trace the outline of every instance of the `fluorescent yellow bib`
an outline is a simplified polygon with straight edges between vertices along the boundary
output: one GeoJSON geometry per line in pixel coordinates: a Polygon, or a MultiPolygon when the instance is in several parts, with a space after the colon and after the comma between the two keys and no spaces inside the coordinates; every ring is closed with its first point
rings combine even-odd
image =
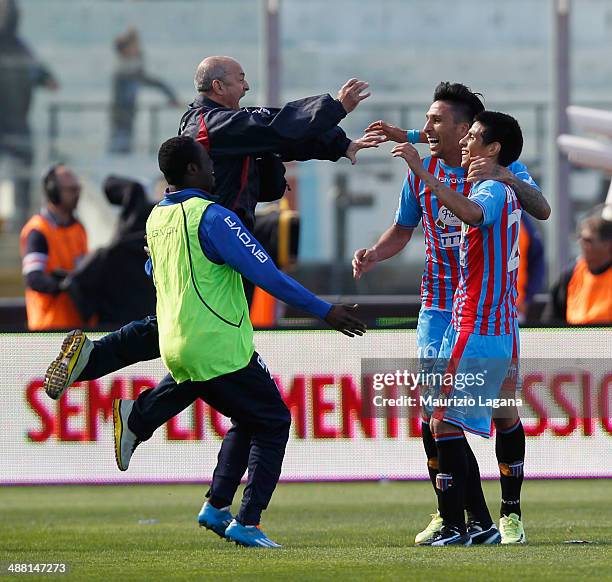
{"type": "Polygon", "coordinates": [[[226,264],[218,265],[212,262],[203,254],[198,236],[198,230],[204,211],[212,202],[194,196],[180,204],[155,207],[148,218],[146,229],[148,246],[151,254],[154,280],[157,293],[157,312],[161,357],[177,384],[187,380],[204,381],[241,369],[247,365],[254,351],[252,326],[240,274],[226,264]]]}

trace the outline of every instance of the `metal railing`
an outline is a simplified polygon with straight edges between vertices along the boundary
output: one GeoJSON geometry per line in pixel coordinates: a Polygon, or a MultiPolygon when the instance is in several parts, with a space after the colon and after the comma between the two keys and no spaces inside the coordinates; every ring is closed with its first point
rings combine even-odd
{"type": "MultiPolygon", "coordinates": [[[[406,128],[422,123],[424,111],[424,102],[408,102],[386,101],[384,102],[363,103],[357,111],[343,122],[343,126],[351,129],[353,134],[363,131],[363,122],[383,118],[406,128]]],[[[48,140],[47,155],[48,159],[57,159],[61,154],[59,147],[60,140],[63,134],[63,123],[66,116],[81,116],[91,114],[110,114],[110,103],[104,102],[55,101],[48,106],[47,136],[48,140]]],[[[534,151],[545,153],[547,118],[548,102],[531,100],[523,102],[516,101],[496,104],[497,109],[512,111],[520,118],[522,112],[533,117],[534,151]]],[[[164,103],[158,104],[144,104],[139,107],[139,115],[145,115],[147,131],[146,129],[145,150],[151,154],[156,154],[161,136],[161,115],[171,109],[176,110],[164,103]]],[[[176,122],[178,128],[179,113],[176,122]]]]}
{"type": "MultiPolygon", "coordinates": [[[[354,134],[362,130],[365,122],[382,118],[406,128],[422,125],[426,102],[422,101],[376,101],[364,103],[342,123],[354,134]]],[[[548,124],[549,102],[544,99],[532,99],[518,100],[514,99],[506,101],[496,101],[489,104],[496,109],[512,113],[519,119],[531,119],[532,123],[525,124],[529,138],[528,143],[532,144],[529,149],[535,153],[530,162],[540,165],[547,155],[548,124]]],[[[110,104],[106,102],[55,101],[48,106],[48,157],[55,160],[60,154],[58,144],[62,134],[62,121],[65,115],[85,115],[91,113],[104,113],[109,114],[110,104]]],[[[165,103],[158,104],[142,104],[139,108],[139,115],[145,114],[147,128],[146,151],[152,154],[156,153],[161,137],[161,115],[171,109],[178,111],[165,103]]],[[[578,104],[597,108],[612,108],[612,101],[581,100],[578,104]]],[[[177,128],[180,115],[177,111],[176,120],[177,128]]]]}
{"type": "MultiPolygon", "coordinates": [[[[91,102],[64,101],[51,103],[48,108],[48,128],[47,132],[48,142],[47,156],[49,160],[57,159],[61,154],[58,146],[62,133],[62,119],[65,114],[82,115],[90,113],[103,113],[110,114],[110,104],[106,102],[91,102]]],[[[144,104],[139,107],[139,112],[145,114],[147,119],[148,135],[146,151],[152,155],[157,153],[161,136],[160,125],[160,116],[163,111],[176,108],[163,104],[144,104]]],[[[178,115],[176,124],[178,129],[178,115]]]]}

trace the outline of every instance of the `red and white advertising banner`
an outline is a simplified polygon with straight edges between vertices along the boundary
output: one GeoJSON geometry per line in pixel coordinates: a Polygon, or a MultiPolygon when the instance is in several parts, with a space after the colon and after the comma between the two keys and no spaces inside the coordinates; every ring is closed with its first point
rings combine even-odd
{"type": "MultiPolygon", "coordinates": [[[[140,391],[151,388],[166,374],[161,360],[136,364],[102,379],[73,385],[58,402],[48,399],[41,385],[46,366],[57,354],[63,334],[0,334],[1,389],[0,426],[0,484],[170,482],[204,482],[211,478],[222,436],[230,423],[200,400],[158,430],[151,440],[138,446],[128,472],[122,473],[115,466],[111,406],[113,398],[134,398],[140,391]]],[[[418,479],[428,477],[420,435],[420,416],[417,408],[386,418],[370,418],[362,406],[361,360],[415,358],[415,330],[369,331],[364,337],[351,339],[333,331],[285,331],[256,333],[255,343],[292,412],[293,423],[281,479],[288,480],[418,479]]],[[[540,370],[532,365],[523,379],[521,415],[527,436],[526,477],[599,477],[612,476],[612,329],[602,329],[543,329],[521,331],[521,359],[542,362],[540,370]],[[568,360],[581,363],[579,372],[564,368],[568,360]]],[[[494,438],[469,437],[485,477],[498,478],[494,438]]]]}

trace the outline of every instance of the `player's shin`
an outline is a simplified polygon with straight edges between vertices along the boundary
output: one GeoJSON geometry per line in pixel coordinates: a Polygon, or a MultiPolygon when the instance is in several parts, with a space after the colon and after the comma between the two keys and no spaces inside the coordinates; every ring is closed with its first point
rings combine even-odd
{"type": "Polygon", "coordinates": [[[439,470],[438,455],[438,451],[435,440],[432,434],[428,421],[423,420],[421,425],[422,431],[422,440],[427,458],[427,468],[434,491],[437,496],[438,492],[436,485],[436,480],[439,470]]]}
{"type": "Polygon", "coordinates": [[[437,478],[438,500],[441,515],[444,521],[444,525],[456,527],[460,532],[465,533],[466,529],[464,513],[465,486],[468,468],[465,439],[464,434],[458,435],[441,434],[435,436],[438,451],[439,471],[437,478]]]}
{"type": "Polygon", "coordinates": [[[489,511],[486,502],[482,488],[479,467],[477,460],[466,438],[465,443],[467,462],[467,471],[465,491],[465,507],[467,514],[468,522],[477,522],[482,528],[486,529],[490,527],[493,522],[489,511]]]}
{"type": "Polygon", "coordinates": [[[521,422],[518,418],[513,425],[506,429],[498,428],[496,438],[496,454],[500,470],[500,480],[502,497],[500,513],[501,516],[508,516],[513,513],[521,517],[520,499],[523,480],[523,468],[525,453],[525,433],[521,422]]]}

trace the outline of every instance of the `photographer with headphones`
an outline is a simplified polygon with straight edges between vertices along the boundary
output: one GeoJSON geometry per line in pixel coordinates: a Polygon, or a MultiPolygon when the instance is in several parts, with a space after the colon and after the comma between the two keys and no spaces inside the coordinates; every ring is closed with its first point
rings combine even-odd
{"type": "Polygon", "coordinates": [[[81,190],[81,183],[75,174],[64,164],[54,164],[43,174],[42,183],[46,201],[40,213],[32,216],[21,231],[20,242],[22,261],[22,269],[26,286],[26,303],[28,326],[29,330],[43,330],[73,328],[86,325],[65,289],[67,276],[73,271],[78,263],[87,253],[87,237],[84,227],[76,218],[74,214],[77,207],[81,190]]]}

